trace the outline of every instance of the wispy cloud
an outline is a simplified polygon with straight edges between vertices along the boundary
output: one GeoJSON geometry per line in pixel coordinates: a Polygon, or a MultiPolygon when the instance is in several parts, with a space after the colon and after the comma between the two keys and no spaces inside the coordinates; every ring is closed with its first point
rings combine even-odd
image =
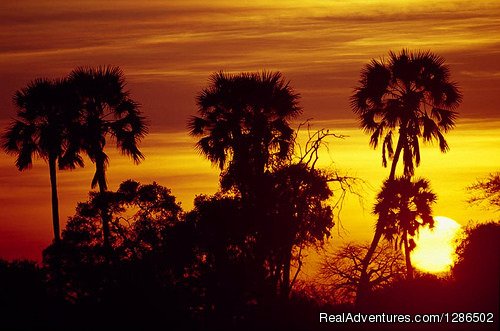
{"type": "MultiPolygon", "coordinates": [[[[348,93],[356,83],[361,66],[372,58],[384,56],[389,49],[413,48],[430,49],[445,55],[449,63],[457,63],[458,71],[454,70],[455,77],[461,78],[460,73],[471,72],[470,67],[477,66],[470,54],[498,54],[500,50],[500,5],[494,1],[469,2],[465,1],[314,1],[241,2],[235,3],[225,1],[159,1],[145,2],[125,1],[120,4],[94,1],[80,2],[41,2],[37,1],[3,2],[0,14],[0,73],[4,76],[30,77],[63,75],[77,65],[115,64],[122,66],[137,90],[138,99],[144,99],[146,85],[152,82],[160,82],[168,89],[175,89],[181,81],[190,86],[191,99],[211,72],[224,69],[230,71],[281,70],[302,93],[305,105],[312,105],[311,113],[316,119],[348,114],[342,110],[332,112],[332,103],[343,109],[348,109],[348,93]]],[[[6,81],[0,88],[0,105],[9,104],[6,100],[18,86],[6,81]]],[[[496,59],[489,57],[487,62],[482,61],[475,72],[487,72],[496,59]]],[[[189,107],[176,108],[176,116],[186,117],[193,110],[192,101],[189,107]]],[[[154,109],[162,108],[165,100],[160,99],[150,102],[154,109]]],[[[487,107],[478,111],[487,114],[492,114],[497,111],[487,107]]],[[[153,120],[158,116],[156,110],[150,109],[153,120]]],[[[464,113],[477,110],[463,109],[464,113]]],[[[173,100],[175,106],[183,103],[173,100]]]]}

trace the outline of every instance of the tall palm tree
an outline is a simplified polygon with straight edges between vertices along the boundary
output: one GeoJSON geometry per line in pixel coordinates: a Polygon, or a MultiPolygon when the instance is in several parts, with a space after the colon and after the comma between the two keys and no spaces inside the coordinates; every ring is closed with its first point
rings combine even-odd
{"type": "Polygon", "coordinates": [[[210,78],[210,85],[198,95],[197,100],[199,116],[194,116],[189,120],[188,125],[191,134],[200,138],[197,144],[198,149],[215,165],[219,167],[223,174],[222,178],[223,186],[229,187],[236,186],[243,196],[248,195],[272,162],[276,160],[282,160],[289,156],[293,147],[291,141],[293,131],[290,127],[289,121],[301,113],[301,109],[298,104],[299,96],[284,79],[280,72],[272,72],[229,74],[219,72],[213,74],[210,78]]]}
{"type": "Polygon", "coordinates": [[[17,109],[17,117],[2,135],[2,147],[7,153],[17,155],[16,166],[20,171],[28,169],[32,166],[33,158],[41,158],[48,162],[51,188],[52,219],[55,244],[60,243],[60,233],[56,169],[58,164],[60,169],[74,168],[78,166],[83,166],[83,161],[79,155],[67,150],[68,145],[69,129],[75,126],[77,120],[76,99],[68,85],[66,80],[51,80],[43,78],[32,81],[24,88],[15,93],[13,101],[17,109]]]}
{"type": "MultiPolygon", "coordinates": [[[[414,175],[414,168],[420,164],[420,151],[419,138],[426,142],[438,141],[441,152],[446,152],[449,148],[443,134],[454,127],[457,116],[456,109],[461,102],[462,96],[455,82],[450,81],[449,69],[444,63],[444,58],[430,52],[411,52],[403,50],[398,54],[391,51],[388,59],[374,60],[363,68],[358,86],[351,97],[351,106],[354,113],[358,115],[361,126],[366,132],[371,133],[370,145],[375,148],[382,142],[382,165],[387,167],[387,158],[392,159],[389,181],[394,180],[398,162],[402,152],[403,166],[403,175],[408,176],[414,175]],[[393,138],[397,137],[397,142],[395,150],[393,144],[393,138]]],[[[373,240],[363,262],[359,292],[366,291],[368,280],[366,271],[373,254],[382,236],[381,221],[376,228],[373,240]]]]}
{"type": "Polygon", "coordinates": [[[415,166],[420,164],[420,154],[419,137],[426,142],[438,141],[441,152],[446,152],[449,148],[443,134],[447,132],[454,127],[457,114],[455,110],[461,102],[462,97],[455,82],[450,81],[449,69],[444,63],[443,58],[430,52],[419,52],[413,53],[403,49],[399,54],[390,51],[388,60],[374,60],[363,68],[361,74],[360,85],[351,97],[352,110],[358,115],[361,126],[366,132],[371,133],[370,145],[376,148],[382,141],[382,159],[383,167],[387,166],[387,156],[392,160],[391,171],[389,176],[390,180],[394,179],[399,156],[403,153],[404,176],[413,176],[415,166]],[[397,143],[395,151],[393,145],[393,139],[397,135],[397,143]]]}
{"type": "MultiPolygon", "coordinates": [[[[106,169],[110,160],[104,150],[108,136],[113,137],[122,153],[131,157],[136,164],[145,158],[138,147],[141,140],[147,133],[147,125],[137,103],[130,98],[129,92],[125,90],[125,80],[122,70],[117,66],[95,67],[78,67],[69,74],[69,81],[78,95],[80,103],[80,129],[74,131],[71,148],[80,151],[84,151],[95,165],[96,170],[91,183],[92,188],[99,187],[99,191],[103,193],[107,191],[106,169]]],[[[111,247],[109,241],[109,215],[103,206],[102,214],[104,247],[111,247]]]]}
{"type": "Polygon", "coordinates": [[[431,227],[435,224],[432,215],[432,204],[436,202],[437,197],[430,188],[428,180],[420,179],[413,181],[408,177],[400,177],[393,180],[386,180],[377,196],[373,212],[378,216],[378,222],[382,223],[378,225],[382,230],[384,236],[390,241],[395,240],[397,246],[404,248],[407,272],[407,279],[413,279],[413,268],[411,262],[410,253],[415,247],[415,243],[412,238],[418,231],[421,226],[428,225],[431,227]]]}

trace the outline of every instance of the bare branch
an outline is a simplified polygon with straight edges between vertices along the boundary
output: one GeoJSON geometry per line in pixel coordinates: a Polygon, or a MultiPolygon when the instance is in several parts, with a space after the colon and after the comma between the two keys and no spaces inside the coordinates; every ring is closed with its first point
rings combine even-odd
{"type": "Polygon", "coordinates": [[[478,180],[473,184],[467,188],[471,193],[472,196],[467,200],[470,204],[484,206],[487,208],[492,208],[500,212],[500,171],[495,173],[490,173],[487,178],[478,180]]]}
{"type": "MultiPolygon", "coordinates": [[[[369,248],[369,244],[362,244],[348,243],[341,247],[333,254],[325,256],[321,266],[319,278],[323,284],[336,291],[336,296],[341,298],[345,302],[351,302],[354,300],[361,275],[364,257],[369,248]]],[[[385,244],[378,247],[370,262],[367,273],[369,276],[369,284],[372,289],[380,288],[389,284],[400,277],[404,277],[404,260],[401,251],[393,249],[390,243],[385,242],[385,244]]]]}

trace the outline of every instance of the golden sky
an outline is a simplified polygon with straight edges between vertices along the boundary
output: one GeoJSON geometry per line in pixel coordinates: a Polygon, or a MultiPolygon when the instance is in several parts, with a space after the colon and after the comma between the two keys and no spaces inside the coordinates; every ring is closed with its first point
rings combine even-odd
{"type": "MultiPolygon", "coordinates": [[[[151,123],[151,131],[142,145],[147,160],[137,167],[110,148],[111,164],[108,171],[111,190],[123,180],[133,178],[146,183],[154,180],[170,188],[188,210],[196,193],[214,193],[217,187],[217,171],[193,149],[194,140],[186,135],[186,119],[196,112],[194,97],[207,83],[208,75],[217,70],[232,71],[280,70],[302,96],[303,119],[312,117],[316,128],[326,127],[349,137],[342,141],[331,141],[331,156],[323,156],[324,165],[333,167],[364,179],[372,186],[367,188],[364,213],[354,197],[349,199],[342,215],[342,222],[347,231],[343,237],[355,240],[368,240],[372,233],[373,218],[370,214],[372,199],[382,180],[390,171],[381,167],[380,150],[374,151],[368,147],[368,137],[358,129],[348,101],[363,65],[372,59],[386,56],[389,50],[412,49],[430,50],[443,56],[450,67],[453,80],[458,82],[464,95],[457,128],[447,136],[452,151],[442,156],[435,146],[424,149],[417,175],[428,177],[439,197],[434,213],[452,218],[464,225],[471,219],[483,221],[495,217],[492,213],[467,206],[465,187],[489,172],[500,170],[500,118],[497,99],[500,94],[500,5],[499,1],[384,0],[345,1],[327,0],[291,1],[221,1],[20,1],[0,2],[0,124],[3,129],[14,114],[11,98],[14,92],[36,77],[61,77],[78,65],[119,65],[124,71],[133,97],[142,104],[142,108],[151,123]]],[[[39,259],[41,250],[51,240],[50,191],[47,165],[39,160],[31,170],[20,173],[14,168],[14,158],[0,153],[0,257],[27,257],[39,259]]],[[[59,173],[59,190],[62,221],[71,215],[77,202],[85,199],[92,175],[92,164],[88,161],[85,169],[59,173]]]]}

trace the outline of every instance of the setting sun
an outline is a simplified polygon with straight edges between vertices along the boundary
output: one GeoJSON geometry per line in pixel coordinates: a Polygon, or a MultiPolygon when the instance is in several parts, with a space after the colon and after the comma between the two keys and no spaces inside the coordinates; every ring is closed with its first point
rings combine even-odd
{"type": "Polygon", "coordinates": [[[457,222],[447,217],[441,216],[434,216],[435,225],[432,229],[426,227],[420,231],[415,239],[417,246],[411,255],[416,268],[431,273],[439,273],[448,271],[454,260],[455,245],[454,241],[461,227],[457,222]]]}

